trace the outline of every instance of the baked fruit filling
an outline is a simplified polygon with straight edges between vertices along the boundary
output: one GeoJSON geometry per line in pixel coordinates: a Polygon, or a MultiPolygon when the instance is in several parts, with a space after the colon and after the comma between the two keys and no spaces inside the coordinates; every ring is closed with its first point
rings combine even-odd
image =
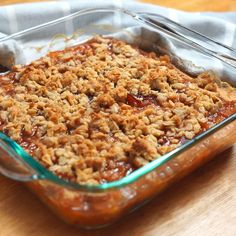
{"type": "Polygon", "coordinates": [[[236,89],[225,83],[220,81],[210,72],[203,73],[194,78],[182,72],[172,64],[167,56],[158,56],[153,52],[145,52],[117,39],[97,36],[83,44],[68,48],[62,51],[51,52],[46,56],[26,66],[15,66],[12,71],[0,77],[0,130],[21,145],[30,155],[55,174],[64,179],[83,184],[96,184],[118,180],[166,153],[172,150],[236,112],[236,89]]]}

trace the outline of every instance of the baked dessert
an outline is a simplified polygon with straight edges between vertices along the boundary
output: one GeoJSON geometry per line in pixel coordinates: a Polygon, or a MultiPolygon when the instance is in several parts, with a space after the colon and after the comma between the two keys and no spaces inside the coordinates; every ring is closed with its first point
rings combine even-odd
{"type": "Polygon", "coordinates": [[[15,66],[12,71],[0,77],[0,130],[21,145],[30,155],[55,174],[66,180],[84,184],[96,184],[118,180],[196,136],[236,112],[236,89],[224,82],[219,82],[212,72],[205,72],[194,78],[182,72],[172,64],[167,56],[158,56],[153,52],[145,52],[122,41],[116,39],[97,36],[85,43],[61,51],[51,52],[46,56],[25,66],[21,65],[15,66]]]}

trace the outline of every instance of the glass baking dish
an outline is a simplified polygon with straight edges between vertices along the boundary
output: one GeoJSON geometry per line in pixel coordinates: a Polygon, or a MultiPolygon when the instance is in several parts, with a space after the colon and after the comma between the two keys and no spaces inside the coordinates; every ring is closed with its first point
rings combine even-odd
{"type": "MultiPolygon", "coordinates": [[[[172,151],[162,156],[125,177],[117,181],[96,185],[81,185],[64,181],[46,169],[31,157],[15,142],[0,132],[0,173],[15,180],[22,181],[34,192],[60,217],[71,224],[86,228],[94,228],[108,225],[142,205],[154,196],[162,191],[172,183],[185,176],[220,152],[233,145],[236,141],[236,113],[172,151]]],[[[173,25],[161,16],[149,15],[145,13],[135,13],[122,9],[88,9],[18,33],[1,39],[0,48],[9,47],[8,52],[4,54],[0,53],[0,64],[8,68],[17,63],[26,64],[45,55],[50,51],[60,50],[66,47],[83,42],[97,34],[105,36],[110,36],[124,40],[146,50],[154,51],[159,54],[166,54],[170,56],[172,63],[185,72],[194,76],[203,71],[210,70],[219,79],[227,82],[234,86],[236,85],[236,68],[233,63],[235,51],[209,39],[205,40],[204,47],[200,45],[204,40],[204,36],[199,37],[196,33],[177,25],[173,25]],[[170,30],[172,26],[176,26],[174,30],[170,30]],[[227,61],[224,56],[232,59],[227,61]],[[211,50],[215,48],[217,52],[211,50]]]]}

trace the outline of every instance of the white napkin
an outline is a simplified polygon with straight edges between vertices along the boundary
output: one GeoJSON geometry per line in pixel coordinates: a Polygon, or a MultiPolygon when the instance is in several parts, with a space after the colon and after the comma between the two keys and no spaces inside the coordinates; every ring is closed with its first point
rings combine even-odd
{"type": "Polygon", "coordinates": [[[79,0],[66,1],[36,3],[13,5],[0,7],[0,32],[8,35],[39,24],[70,14],[82,9],[88,8],[113,6],[126,8],[138,12],[143,11],[161,14],[187,27],[197,31],[229,46],[236,47],[236,13],[189,13],[168,8],[126,0],[125,1],[119,0],[108,1],[102,0],[85,0],[87,1],[79,0]]]}

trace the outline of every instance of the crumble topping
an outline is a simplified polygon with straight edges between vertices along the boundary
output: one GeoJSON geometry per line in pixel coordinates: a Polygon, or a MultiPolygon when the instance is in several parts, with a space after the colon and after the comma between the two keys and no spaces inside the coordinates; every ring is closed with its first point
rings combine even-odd
{"type": "Polygon", "coordinates": [[[152,52],[145,52],[119,40],[97,36],[83,44],[60,51],[50,53],[46,56],[26,66],[15,66],[11,72],[0,77],[0,130],[16,141],[30,154],[48,169],[62,178],[73,182],[95,184],[113,181],[121,178],[129,174],[136,169],[152,161],[209,128],[235,112],[236,90],[226,83],[217,83],[214,75],[209,72],[202,73],[196,78],[191,77],[174,67],[167,56],[158,56],[152,52]]]}

